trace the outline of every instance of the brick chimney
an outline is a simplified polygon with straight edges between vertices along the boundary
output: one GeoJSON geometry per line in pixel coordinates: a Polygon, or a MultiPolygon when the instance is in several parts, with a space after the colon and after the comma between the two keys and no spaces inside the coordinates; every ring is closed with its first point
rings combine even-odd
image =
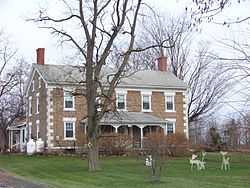
{"type": "Polygon", "coordinates": [[[45,48],[39,48],[36,50],[37,54],[37,64],[42,65],[44,65],[45,60],[44,62],[45,54],[45,48]]]}
{"type": "Polygon", "coordinates": [[[167,71],[167,57],[163,56],[162,56],[158,58],[157,57],[157,62],[158,66],[157,64],[157,70],[160,71],[167,71]]]}

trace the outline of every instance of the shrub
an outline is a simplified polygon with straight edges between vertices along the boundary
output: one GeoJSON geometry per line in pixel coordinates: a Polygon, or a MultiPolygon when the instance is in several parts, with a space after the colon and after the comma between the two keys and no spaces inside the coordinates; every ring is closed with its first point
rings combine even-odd
{"type": "Polygon", "coordinates": [[[168,135],[164,135],[164,133],[160,133],[156,132],[157,133],[152,133],[147,137],[144,140],[144,148],[147,152],[149,154],[154,154],[164,156],[173,156],[171,157],[177,156],[181,156],[186,155],[188,151],[187,149],[189,145],[187,140],[184,134],[179,134],[179,133],[168,135]]]}
{"type": "Polygon", "coordinates": [[[101,152],[106,155],[124,155],[132,146],[132,140],[129,136],[129,135],[113,133],[108,133],[110,134],[105,134],[100,137],[99,142],[99,146],[100,152],[101,152]]]}

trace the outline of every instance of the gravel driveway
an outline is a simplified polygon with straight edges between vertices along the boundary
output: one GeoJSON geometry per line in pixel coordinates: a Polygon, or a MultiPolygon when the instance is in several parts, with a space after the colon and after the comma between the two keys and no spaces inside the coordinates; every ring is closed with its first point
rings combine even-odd
{"type": "Polygon", "coordinates": [[[48,188],[47,186],[30,182],[31,181],[24,180],[17,178],[10,174],[0,169],[0,188],[48,188]]]}

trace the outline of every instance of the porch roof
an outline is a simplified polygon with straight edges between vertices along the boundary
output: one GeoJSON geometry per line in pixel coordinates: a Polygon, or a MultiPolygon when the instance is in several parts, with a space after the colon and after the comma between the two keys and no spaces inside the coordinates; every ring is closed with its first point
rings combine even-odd
{"type": "Polygon", "coordinates": [[[123,111],[119,112],[110,112],[105,114],[101,120],[100,123],[102,125],[112,124],[113,125],[144,125],[164,125],[166,124],[166,120],[160,118],[150,114],[141,112],[130,112],[123,111]]]}

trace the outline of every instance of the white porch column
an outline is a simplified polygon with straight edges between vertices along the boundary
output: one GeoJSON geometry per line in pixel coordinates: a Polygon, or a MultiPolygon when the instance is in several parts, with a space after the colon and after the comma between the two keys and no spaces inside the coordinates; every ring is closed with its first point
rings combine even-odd
{"type": "Polygon", "coordinates": [[[141,148],[143,148],[143,127],[140,127],[141,137],[141,148]]]}
{"type": "Polygon", "coordinates": [[[115,128],[115,133],[118,133],[118,126],[113,127],[115,128]]]}
{"type": "Polygon", "coordinates": [[[8,133],[9,135],[9,143],[8,141],[9,150],[11,150],[11,131],[10,129],[8,133]]]}
{"type": "Polygon", "coordinates": [[[164,127],[164,134],[167,135],[167,122],[164,127]]]}
{"type": "Polygon", "coordinates": [[[10,148],[12,151],[13,141],[13,131],[11,131],[10,134],[10,148]]]}

